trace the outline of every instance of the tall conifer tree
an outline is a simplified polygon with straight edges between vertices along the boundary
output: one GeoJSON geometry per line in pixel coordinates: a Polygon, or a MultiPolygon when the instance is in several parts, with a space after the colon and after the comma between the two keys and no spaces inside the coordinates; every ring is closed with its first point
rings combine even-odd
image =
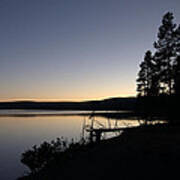
{"type": "Polygon", "coordinates": [[[168,12],[163,17],[162,21],[162,25],[159,27],[158,38],[157,42],[154,43],[154,47],[155,47],[157,51],[156,54],[156,60],[160,67],[160,83],[164,88],[168,94],[172,94],[173,84],[173,62],[176,55],[175,54],[175,48],[174,33],[176,25],[172,22],[174,18],[172,13],[168,12]]]}
{"type": "Polygon", "coordinates": [[[176,56],[174,64],[174,91],[176,95],[180,95],[180,24],[175,31],[175,44],[176,56]]]}
{"type": "Polygon", "coordinates": [[[144,60],[140,65],[140,70],[138,74],[137,83],[137,91],[138,91],[140,96],[146,96],[151,95],[152,79],[154,71],[153,73],[154,64],[153,66],[153,61],[152,61],[153,59],[151,51],[148,51],[145,53],[144,60]]]}

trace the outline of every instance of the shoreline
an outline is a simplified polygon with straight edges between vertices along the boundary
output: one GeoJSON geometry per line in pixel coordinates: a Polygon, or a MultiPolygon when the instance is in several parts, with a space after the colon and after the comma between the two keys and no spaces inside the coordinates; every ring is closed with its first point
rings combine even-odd
{"type": "MultiPolygon", "coordinates": [[[[58,163],[45,171],[38,174],[38,178],[47,180],[54,179],[71,179],[75,178],[80,180],[86,178],[87,180],[94,179],[111,178],[115,178],[116,171],[122,175],[119,176],[123,179],[132,179],[130,178],[141,179],[164,178],[167,176],[173,176],[172,172],[178,168],[175,164],[179,162],[180,156],[180,126],[172,126],[168,124],[161,124],[152,126],[154,125],[136,127],[129,130],[125,130],[120,136],[105,140],[101,141],[101,143],[88,147],[85,151],[79,152],[72,158],[66,162],[63,166],[59,166],[58,163]],[[149,174],[147,173],[152,172],[149,174]]],[[[33,178],[29,176],[30,177],[19,178],[19,180],[28,180],[33,178]]]]}

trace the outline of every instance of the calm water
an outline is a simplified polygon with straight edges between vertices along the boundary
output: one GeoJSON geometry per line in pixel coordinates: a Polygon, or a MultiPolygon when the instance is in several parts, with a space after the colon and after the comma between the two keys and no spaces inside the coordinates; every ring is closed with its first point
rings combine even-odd
{"type": "MultiPolygon", "coordinates": [[[[0,180],[13,180],[27,172],[28,169],[20,163],[21,152],[22,153],[36,144],[38,145],[44,141],[50,141],[58,137],[62,136],[70,140],[72,138],[77,140],[81,137],[83,133],[82,129],[84,124],[90,123],[90,119],[86,116],[82,116],[74,115],[76,113],[87,113],[87,111],[79,112],[68,111],[64,112],[60,111],[40,111],[10,110],[0,110],[0,180]]],[[[100,127],[119,126],[117,127],[135,126],[139,125],[138,121],[134,120],[120,120],[118,121],[110,119],[109,122],[106,118],[100,117],[95,117],[95,126],[100,127]]],[[[116,134],[106,134],[107,138],[116,134]]],[[[88,136],[87,132],[84,136],[88,136]]]]}

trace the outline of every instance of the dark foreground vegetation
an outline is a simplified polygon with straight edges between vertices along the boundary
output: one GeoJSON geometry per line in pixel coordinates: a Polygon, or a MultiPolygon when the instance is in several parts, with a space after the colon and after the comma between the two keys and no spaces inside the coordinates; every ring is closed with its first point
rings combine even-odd
{"type": "MultiPolygon", "coordinates": [[[[34,170],[30,175],[19,179],[24,180],[31,180],[42,179],[46,180],[57,179],[102,179],[110,178],[127,179],[161,179],[169,177],[171,179],[175,179],[177,174],[179,178],[179,166],[178,166],[180,158],[180,126],[160,125],[155,126],[145,126],[125,131],[121,136],[108,140],[103,141],[99,144],[89,144],[79,143],[72,145],[62,154],[51,156],[51,161],[50,158],[48,164],[44,163],[44,167],[39,171],[34,170]]],[[[23,162],[24,155],[22,159],[23,162]]]]}

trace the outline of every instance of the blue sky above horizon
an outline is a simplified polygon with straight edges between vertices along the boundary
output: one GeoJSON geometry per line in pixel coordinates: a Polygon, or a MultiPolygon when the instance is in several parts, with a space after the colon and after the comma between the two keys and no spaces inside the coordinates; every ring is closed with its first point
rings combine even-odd
{"type": "Polygon", "coordinates": [[[180,0],[137,0],[133,1],[127,0],[32,0],[0,0],[0,21],[1,25],[0,32],[0,100],[26,99],[43,100],[74,100],[97,99],[106,97],[125,96],[134,96],[136,93],[136,78],[139,64],[143,57],[146,50],[153,49],[153,43],[156,39],[157,32],[163,15],[168,11],[174,12],[176,24],[180,23],[180,0]]]}

